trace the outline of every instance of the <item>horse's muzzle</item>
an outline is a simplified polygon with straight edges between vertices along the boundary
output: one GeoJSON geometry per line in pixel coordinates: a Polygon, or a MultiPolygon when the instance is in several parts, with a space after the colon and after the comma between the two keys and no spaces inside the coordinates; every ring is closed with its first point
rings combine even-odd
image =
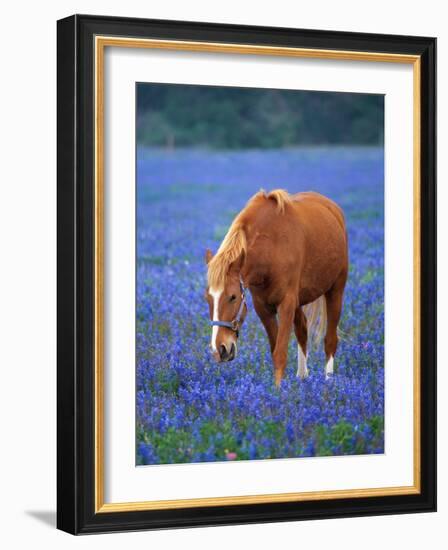
{"type": "Polygon", "coordinates": [[[234,343],[232,343],[229,350],[227,348],[224,344],[220,345],[219,348],[219,358],[220,362],[226,362],[231,361],[235,358],[236,354],[236,347],[234,343]]]}

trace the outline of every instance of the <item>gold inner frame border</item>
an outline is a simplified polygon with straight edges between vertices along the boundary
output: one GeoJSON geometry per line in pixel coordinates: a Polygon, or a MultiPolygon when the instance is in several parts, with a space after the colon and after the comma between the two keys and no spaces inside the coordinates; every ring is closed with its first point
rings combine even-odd
{"type": "Polygon", "coordinates": [[[95,164],[94,185],[95,207],[94,237],[95,241],[94,312],[94,397],[95,401],[94,444],[95,453],[94,482],[95,490],[94,505],[95,513],[102,513],[190,508],[215,506],[308,501],[417,494],[421,493],[421,462],[420,385],[421,375],[420,328],[420,281],[421,259],[420,211],[421,197],[421,100],[420,96],[421,80],[421,56],[389,53],[317,49],[206,42],[96,36],[94,42],[95,70],[94,80],[95,112],[95,164]],[[413,65],[413,246],[414,254],[413,277],[413,297],[414,301],[413,322],[414,343],[413,360],[413,462],[413,485],[407,486],[252,495],[112,503],[104,503],[104,53],[106,47],[137,48],[168,50],[259,55],[374,62],[404,63],[413,65]]]}

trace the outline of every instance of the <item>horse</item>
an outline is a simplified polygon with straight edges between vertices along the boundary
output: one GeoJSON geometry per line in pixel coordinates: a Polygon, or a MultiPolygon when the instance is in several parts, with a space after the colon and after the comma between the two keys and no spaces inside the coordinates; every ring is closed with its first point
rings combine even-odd
{"type": "Polygon", "coordinates": [[[236,356],[239,333],[247,312],[245,292],[250,291],[254,308],[266,331],[272,355],[275,385],[279,388],[286,368],[290,335],[293,329],[298,343],[298,378],[303,379],[309,375],[307,364],[307,341],[321,342],[325,330],[324,348],[326,357],[325,379],[334,373],[334,359],[338,343],[338,324],[340,320],[344,291],[348,275],[348,238],[343,211],[335,202],[316,192],[303,192],[292,195],[280,188],[269,192],[261,191],[254,195],[236,216],[215,255],[207,248],[205,257],[207,268],[207,285],[205,296],[208,303],[212,329],[211,346],[213,357],[218,362],[232,361],[236,356]]]}

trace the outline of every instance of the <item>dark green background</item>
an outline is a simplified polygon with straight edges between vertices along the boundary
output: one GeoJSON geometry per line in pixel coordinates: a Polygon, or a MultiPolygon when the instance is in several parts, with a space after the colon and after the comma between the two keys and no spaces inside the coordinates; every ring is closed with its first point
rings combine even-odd
{"type": "Polygon", "coordinates": [[[384,109],[383,95],[246,88],[137,83],[137,137],[139,145],[162,147],[206,147],[214,149],[234,149],[291,147],[301,145],[378,145],[383,143],[384,109]]]}

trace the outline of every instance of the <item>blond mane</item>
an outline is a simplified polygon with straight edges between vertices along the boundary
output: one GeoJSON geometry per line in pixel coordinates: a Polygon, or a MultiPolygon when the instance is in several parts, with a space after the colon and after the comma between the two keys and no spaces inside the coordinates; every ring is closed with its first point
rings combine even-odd
{"type": "Polygon", "coordinates": [[[219,248],[216,254],[210,261],[208,265],[208,281],[209,287],[215,290],[221,290],[224,286],[226,277],[231,264],[239,258],[247,249],[247,245],[245,232],[240,220],[241,212],[234,221],[219,248]]]}
{"type": "Polygon", "coordinates": [[[273,200],[277,203],[277,212],[281,214],[285,212],[286,205],[292,203],[292,198],[290,194],[286,191],[282,189],[277,189],[267,193],[263,191],[266,199],[273,200]]]}
{"type": "Polygon", "coordinates": [[[277,189],[269,192],[261,190],[252,197],[248,202],[246,206],[237,216],[231,225],[216,254],[210,261],[208,265],[208,285],[215,290],[221,290],[224,286],[227,274],[232,263],[234,262],[247,252],[247,246],[246,235],[244,229],[243,217],[247,210],[260,199],[271,200],[275,201],[277,205],[277,213],[282,214],[285,212],[286,205],[292,202],[292,198],[287,191],[281,189],[277,189]]]}

